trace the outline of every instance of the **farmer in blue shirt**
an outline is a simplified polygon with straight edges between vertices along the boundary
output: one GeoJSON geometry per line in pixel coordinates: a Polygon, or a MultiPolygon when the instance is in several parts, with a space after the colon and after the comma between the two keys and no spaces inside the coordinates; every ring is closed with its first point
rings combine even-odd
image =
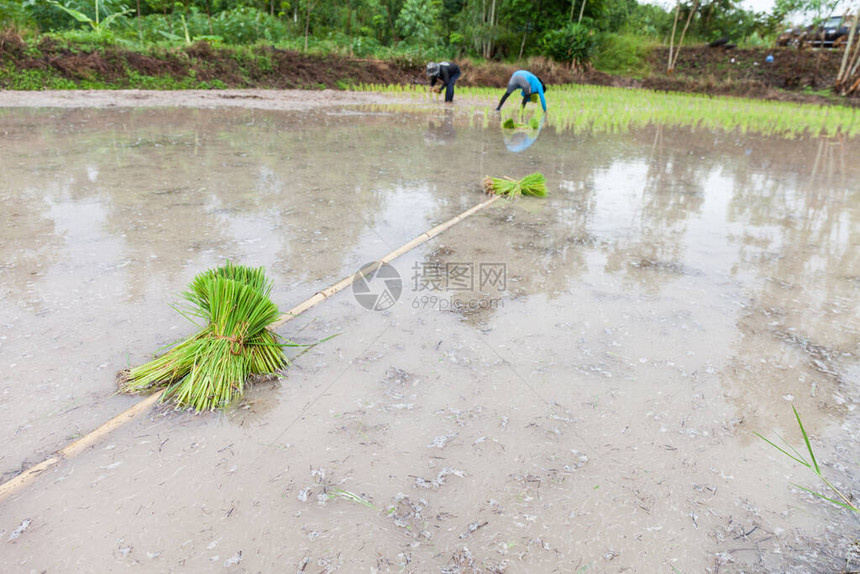
{"type": "Polygon", "coordinates": [[[496,110],[499,111],[510,94],[520,88],[523,98],[522,105],[524,108],[534,93],[539,96],[543,110],[546,111],[546,104],[544,94],[546,87],[542,81],[535,75],[525,70],[519,70],[514,72],[507,86],[507,91],[502,97],[496,110]]]}
{"type": "Polygon", "coordinates": [[[446,103],[453,103],[455,81],[459,78],[461,71],[456,63],[443,62],[439,63],[433,62],[429,62],[426,69],[426,74],[430,80],[430,88],[432,89],[436,82],[438,81],[442,84],[438,90],[441,94],[442,89],[446,89],[445,100],[446,103]]]}

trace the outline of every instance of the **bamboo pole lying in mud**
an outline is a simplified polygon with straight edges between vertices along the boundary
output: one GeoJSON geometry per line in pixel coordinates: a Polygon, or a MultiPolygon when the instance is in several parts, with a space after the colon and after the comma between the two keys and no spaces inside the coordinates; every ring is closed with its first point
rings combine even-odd
{"type": "MultiPolygon", "coordinates": [[[[114,430],[129,422],[158,402],[164,391],[163,389],[150,395],[79,439],[64,447],[43,461],[27,469],[0,485],[0,500],[30,483],[43,473],[63,461],[69,459],[95,444],[114,430]]],[[[361,269],[361,273],[368,273],[375,270],[438,235],[459,222],[498,200],[500,196],[494,196],[421,234],[407,243],[361,269]]],[[[358,275],[357,273],[342,279],[333,285],[319,292],[280,316],[269,328],[273,330],[352,284],[358,275]]]]}
{"type": "MultiPolygon", "coordinates": [[[[440,224],[416,237],[407,243],[361,269],[360,273],[369,273],[375,270],[429,240],[478,211],[494,203],[501,196],[495,196],[440,224]]],[[[358,274],[353,274],[342,279],[335,284],[316,294],[279,317],[269,328],[274,329],[313,306],[339,292],[353,283],[358,274]]]]}

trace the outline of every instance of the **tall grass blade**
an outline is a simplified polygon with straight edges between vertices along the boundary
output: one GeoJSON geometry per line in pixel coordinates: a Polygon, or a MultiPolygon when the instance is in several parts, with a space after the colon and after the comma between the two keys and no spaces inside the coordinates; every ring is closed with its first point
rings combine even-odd
{"type": "Polygon", "coordinates": [[[815,458],[813,450],[810,443],[809,438],[804,428],[799,415],[795,407],[792,406],[798,424],[802,434],[816,473],[821,476],[821,471],[819,467],[815,458]]]}
{"type": "Polygon", "coordinates": [[[796,487],[809,493],[815,496],[837,505],[846,509],[857,512],[859,509],[853,505],[836,500],[823,495],[808,488],[792,483],[796,487]]]}
{"type": "Polygon", "coordinates": [[[841,501],[829,497],[808,488],[792,483],[796,487],[824,500],[832,503],[842,508],[855,512],[860,512],[860,508],[853,504],[851,500],[825,478],[815,458],[813,449],[807,433],[806,432],[799,414],[796,408],[792,406],[797,422],[803,436],[812,464],[803,459],[802,455],[784,439],[780,438],[795,454],[789,452],[757,432],[753,433],[786,456],[804,466],[813,470],[824,484],[841,499],[841,501]]]}
{"type": "Polygon", "coordinates": [[[785,450],[770,440],[759,433],[755,432],[754,434],[785,455],[806,467],[811,468],[813,467],[808,462],[797,456],[795,456],[785,450]]]}

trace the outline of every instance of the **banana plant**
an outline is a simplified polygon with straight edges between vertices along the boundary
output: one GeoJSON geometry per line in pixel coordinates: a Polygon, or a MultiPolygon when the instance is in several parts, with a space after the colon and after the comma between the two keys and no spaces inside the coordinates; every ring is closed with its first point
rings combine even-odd
{"type": "Polygon", "coordinates": [[[127,9],[108,15],[105,19],[100,21],[99,14],[99,0],[94,0],[94,11],[95,19],[90,18],[89,16],[79,11],[61,4],[55,0],[48,0],[48,3],[65,12],[81,23],[89,24],[95,33],[100,34],[105,30],[118,18],[131,12],[133,10],[127,9]]]}

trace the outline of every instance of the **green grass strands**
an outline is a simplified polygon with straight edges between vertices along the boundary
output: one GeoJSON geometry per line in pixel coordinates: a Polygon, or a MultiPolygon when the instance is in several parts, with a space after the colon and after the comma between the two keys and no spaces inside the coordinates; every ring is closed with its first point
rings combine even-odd
{"type": "Polygon", "coordinates": [[[520,182],[521,191],[523,195],[538,197],[546,197],[547,193],[546,182],[545,178],[541,172],[535,172],[524,177],[520,182]]]}
{"type": "Polygon", "coordinates": [[[860,512],[860,507],[850,498],[841,491],[825,477],[817,461],[808,435],[804,427],[800,416],[796,408],[792,407],[811,462],[806,460],[803,455],[782,437],[779,438],[789,450],[785,449],[769,439],[756,432],[757,436],[781,453],[797,463],[812,470],[836,497],[832,498],[804,486],[794,484],[797,488],[852,512],[860,512]]]}
{"type": "Polygon", "coordinates": [[[510,178],[495,178],[488,176],[483,179],[482,186],[485,192],[489,195],[497,195],[512,199],[522,195],[526,196],[543,197],[547,196],[547,191],[545,177],[539,171],[526,176],[520,180],[514,180],[510,178]]]}

